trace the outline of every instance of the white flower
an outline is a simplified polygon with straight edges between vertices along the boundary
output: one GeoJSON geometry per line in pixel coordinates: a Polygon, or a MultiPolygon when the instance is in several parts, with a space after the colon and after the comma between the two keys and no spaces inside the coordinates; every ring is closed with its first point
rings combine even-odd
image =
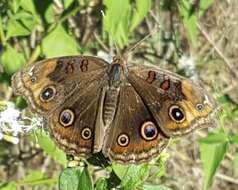
{"type": "Polygon", "coordinates": [[[3,111],[0,112],[0,140],[3,139],[12,142],[13,144],[17,144],[19,142],[18,135],[23,133],[24,134],[29,132],[34,128],[38,126],[42,126],[42,118],[34,118],[22,117],[22,113],[17,109],[16,109],[14,104],[10,102],[6,102],[5,104],[4,102],[4,107],[3,111]]]}
{"type": "Polygon", "coordinates": [[[189,76],[192,80],[197,81],[198,75],[197,75],[195,62],[193,57],[185,55],[183,55],[179,60],[178,66],[179,68],[184,70],[187,76],[189,76]]]}

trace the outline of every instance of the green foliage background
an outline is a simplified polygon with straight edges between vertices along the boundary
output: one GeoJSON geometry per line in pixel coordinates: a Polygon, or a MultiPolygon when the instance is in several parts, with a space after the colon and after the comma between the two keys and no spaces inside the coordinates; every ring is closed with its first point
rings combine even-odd
{"type": "MultiPolygon", "coordinates": [[[[3,67],[3,71],[0,76],[0,82],[10,85],[10,76],[25,64],[33,62],[40,59],[57,56],[85,54],[97,52],[101,49],[101,41],[110,49],[117,46],[120,50],[134,44],[145,36],[145,33],[141,31],[146,18],[150,12],[154,5],[155,1],[151,0],[119,0],[115,1],[109,0],[104,0],[93,7],[93,2],[85,0],[62,0],[59,6],[55,1],[46,0],[42,1],[32,0],[1,0],[0,5],[0,63],[3,67]],[[93,14],[95,19],[91,27],[96,27],[95,33],[99,36],[100,40],[92,41],[85,43],[81,35],[77,35],[75,28],[82,32],[86,30],[83,20],[80,20],[81,14],[92,6],[94,10],[88,15],[93,14]],[[72,17],[79,17],[77,26],[73,27],[71,22],[72,17]]],[[[171,189],[162,185],[156,185],[145,183],[147,181],[162,177],[166,172],[165,167],[168,157],[168,153],[163,153],[158,159],[146,164],[138,166],[125,166],[117,165],[107,166],[106,169],[109,174],[109,178],[100,178],[96,181],[92,182],[91,166],[85,167],[80,166],[72,168],[66,168],[61,174],[59,178],[46,176],[40,171],[34,170],[22,179],[5,181],[0,180],[0,190],[14,190],[23,187],[28,188],[36,186],[39,187],[50,188],[59,183],[59,189],[69,190],[88,189],[106,190],[114,187],[127,190],[133,189],[148,190],[167,190],[171,189]],[[153,176],[150,172],[153,167],[153,176]]],[[[211,185],[214,176],[229,147],[238,145],[238,135],[234,134],[230,134],[223,128],[226,119],[233,119],[238,116],[237,106],[228,100],[225,96],[221,95],[219,100],[223,107],[224,111],[220,118],[219,123],[221,128],[210,134],[207,137],[200,140],[200,151],[204,169],[204,189],[208,189],[211,185]]],[[[160,0],[160,12],[173,11],[180,17],[179,20],[184,26],[189,43],[195,48],[199,45],[197,24],[200,18],[213,3],[213,0],[200,0],[197,6],[197,9],[193,10],[193,5],[189,0],[173,1],[160,0]]],[[[62,151],[57,149],[54,144],[47,135],[37,132],[38,140],[36,143],[50,156],[65,167],[67,163],[66,157],[62,151]]],[[[173,31],[173,37],[172,41],[176,46],[180,46],[181,34],[177,31],[173,31]]],[[[153,36],[150,38],[159,40],[164,43],[163,29],[160,28],[158,39],[153,36]]],[[[238,154],[235,152],[234,168],[238,174],[238,154]]],[[[21,107],[23,101],[18,99],[12,99],[18,107],[21,107]]],[[[28,140],[34,142],[35,137],[30,137],[28,140]]]]}

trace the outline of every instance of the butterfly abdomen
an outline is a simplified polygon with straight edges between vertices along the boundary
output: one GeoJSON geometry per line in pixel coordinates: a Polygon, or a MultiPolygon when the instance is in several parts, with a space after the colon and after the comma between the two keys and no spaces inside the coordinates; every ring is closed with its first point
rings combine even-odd
{"type": "Polygon", "coordinates": [[[110,124],[113,120],[116,110],[120,88],[121,76],[121,72],[122,70],[121,65],[116,63],[117,64],[113,64],[110,69],[108,74],[109,78],[108,84],[109,84],[108,88],[106,91],[103,107],[103,121],[105,126],[109,126],[110,124]]]}
{"type": "Polygon", "coordinates": [[[110,124],[113,120],[116,110],[118,98],[119,92],[119,88],[115,88],[113,89],[109,89],[106,93],[105,100],[104,98],[103,113],[103,121],[105,126],[111,125],[110,124]]]}

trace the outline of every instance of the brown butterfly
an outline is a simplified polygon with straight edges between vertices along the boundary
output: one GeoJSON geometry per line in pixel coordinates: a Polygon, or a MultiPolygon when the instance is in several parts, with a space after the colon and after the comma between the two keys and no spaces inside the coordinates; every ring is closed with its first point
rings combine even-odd
{"type": "Polygon", "coordinates": [[[111,64],[97,57],[87,56],[70,56],[66,57],[59,57],[45,60],[25,66],[12,77],[12,85],[15,93],[23,96],[27,101],[32,110],[43,116],[46,120],[49,126],[49,130],[50,134],[60,148],[64,150],[67,154],[88,158],[94,153],[101,152],[112,161],[128,164],[133,163],[137,164],[150,160],[161,153],[168,143],[169,138],[184,135],[195,129],[210,125],[214,122],[212,118],[217,106],[215,102],[201,87],[189,80],[153,65],[133,64],[135,65],[126,65],[123,60],[116,57],[115,56],[111,64]]]}

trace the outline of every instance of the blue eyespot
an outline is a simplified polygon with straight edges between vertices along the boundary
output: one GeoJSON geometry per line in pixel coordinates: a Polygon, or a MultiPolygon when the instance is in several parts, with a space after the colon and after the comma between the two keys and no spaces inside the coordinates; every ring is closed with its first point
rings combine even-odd
{"type": "Polygon", "coordinates": [[[153,140],[157,137],[158,133],[158,131],[157,127],[154,123],[150,121],[147,121],[142,125],[141,130],[141,134],[144,139],[148,141],[153,140]]]}
{"type": "Polygon", "coordinates": [[[62,111],[60,115],[60,119],[59,120],[61,125],[65,127],[67,127],[73,124],[75,117],[75,116],[72,110],[68,109],[66,109],[62,111]]]}
{"type": "Polygon", "coordinates": [[[156,129],[155,130],[154,126],[150,125],[152,126],[148,125],[150,126],[146,126],[148,127],[144,129],[144,132],[146,136],[147,137],[151,138],[152,137],[155,135],[156,129]]]}

